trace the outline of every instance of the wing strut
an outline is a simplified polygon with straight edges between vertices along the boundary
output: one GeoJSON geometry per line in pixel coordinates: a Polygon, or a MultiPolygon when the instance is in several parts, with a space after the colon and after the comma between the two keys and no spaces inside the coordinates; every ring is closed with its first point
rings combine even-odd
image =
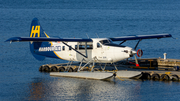
{"type": "Polygon", "coordinates": [[[134,49],[135,51],[139,43],[142,39],[140,39],[137,43],[134,49]]]}
{"type": "Polygon", "coordinates": [[[127,41],[125,40],[118,45],[120,45],[124,43],[125,42],[127,41]]]}
{"type": "Polygon", "coordinates": [[[80,52],[70,46],[64,42],[62,40],[63,45],[64,44],[75,51],[81,55],[86,58],[88,58],[87,55],[87,41],[86,43],[86,47],[85,45],[86,49],[85,47],[86,55],[86,56],[80,52]]]}
{"type": "Polygon", "coordinates": [[[87,52],[87,42],[85,42],[85,49],[86,57],[88,57],[87,52]]]}

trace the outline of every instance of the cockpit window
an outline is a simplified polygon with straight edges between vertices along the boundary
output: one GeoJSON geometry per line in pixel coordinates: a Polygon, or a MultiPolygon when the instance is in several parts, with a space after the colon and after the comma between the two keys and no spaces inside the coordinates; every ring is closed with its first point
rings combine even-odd
{"type": "Polygon", "coordinates": [[[110,46],[119,47],[124,47],[126,46],[116,44],[114,43],[110,40],[101,40],[100,43],[106,46],[110,46]]]}
{"type": "Polygon", "coordinates": [[[99,42],[98,44],[97,42],[97,48],[98,48],[102,47],[99,42]]]}
{"type": "Polygon", "coordinates": [[[101,40],[100,43],[103,44],[107,44],[112,42],[109,40],[101,40]]]}

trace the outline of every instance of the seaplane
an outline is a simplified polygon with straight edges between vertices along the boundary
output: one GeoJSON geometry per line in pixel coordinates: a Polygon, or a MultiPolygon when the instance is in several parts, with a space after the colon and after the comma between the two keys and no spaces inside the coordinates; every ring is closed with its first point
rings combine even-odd
{"type": "MultiPolygon", "coordinates": [[[[136,49],[140,41],[144,39],[153,39],[158,38],[156,39],[172,37],[172,35],[170,34],[161,34],[143,35],[123,36],[119,37],[99,38],[69,38],[53,37],[49,37],[45,32],[40,24],[38,19],[34,18],[31,23],[30,29],[30,33],[29,37],[13,37],[5,41],[8,42],[29,42],[30,48],[30,50],[32,54],[36,59],[41,61],[45,59],[45,57],[55,58],[70,61],[69,63],[71,63],[75,61],[80,62],[79,67],[76,73],[69,73],[65,72],[61,73],[62,76],[71,76],[82,77],[98,79],[104,79],[109,78],[113,76],[112,73],[100,73],[92,72],[94,67],[95,63],[106,63],[104,64],[110,63],[114,64],[116,62],[135,56],[136,53],[137,55],[136,49]],[[130,40],[139,40],[134,48],[122,45],[124,43],[130,40]],[[91,71],[89,72],[80,72],[84,67],[89,64],[90,65],[91,63],[91,71]],[[115,41],[119,41],[121,43],[117,44],[116,45],[115,41]],[[81,65],[84,64],[84,66],[81,65]]],[[[51,74],[55,76],[61,75],[57,73],[51,74]]],[[[115,65],[113,66],[117,69],[115,65]]],[[[136,60],[136,64],[138,64],[137,62],[136,60]]]]}

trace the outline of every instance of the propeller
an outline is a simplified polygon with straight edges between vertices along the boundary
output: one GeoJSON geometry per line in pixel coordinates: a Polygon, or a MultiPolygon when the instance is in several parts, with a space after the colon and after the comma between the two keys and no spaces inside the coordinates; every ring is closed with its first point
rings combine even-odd
{"type": "MultiPolygon", "coordinates": [[[[133,50],[130,51],[131,55],[130,53],[130,57],[133,57],[133,55],[135,59],[135,63],[129,62],[132,64],[134,64],[138,67],[140,67],[136,56],[135,54],[137,53],[136,50],[137,47],[142,39],[139,39],[139,40],[133,50]]],[[[124,43],[125,42],[127,41],[125,40],[118,45],[120,45],[124,43]]],[[[124,52],[128,53],[127,49],[126,51],[125,49],[124,52]]],[[[141,50],[137,52],[141,52],[143,51],[141,50]]],[[[139,54],[138,57],[140,57],[139,54]]],[[[142,52],[141,54],[142,57],[142,52]]]]}
{"type": "MultiPolygon", "coordinates": [[[[137,67],[140,67],[136,56],[134,53],[135,62],[137,67]]],[[[143,39],[140,39],[137,43],[135,47],[134,48],[135,51],[136,49],[139,44],[139,42],[143,39]]]]}
{"type": "Polygon", "coordinates": [[[135,59],[135,63],[131,62],[128,62],[135,65],[139,67],[139,65],[136,55],[137,52],[135,50],[131,50],[131,55],[129,56],[133,57],[133,55],[135,59]]]}

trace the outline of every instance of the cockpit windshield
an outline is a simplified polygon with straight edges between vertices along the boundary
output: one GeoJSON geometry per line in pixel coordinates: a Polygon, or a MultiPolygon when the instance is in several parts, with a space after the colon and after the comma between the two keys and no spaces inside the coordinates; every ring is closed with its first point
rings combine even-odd
{"type": "Polygon", "coordinates": [[[103,44],[107,44],[112,42],[109,40],[101,40],[100,43],[103,44]]]}
{"type": "Polygon", "coordinates": [[[106,46],[110,46],[119,47],[124,47],[126,46],[116,44],[114,43],[110,40],[102,40],[98,42],[100,42],[100,43],[106,46]]]}

